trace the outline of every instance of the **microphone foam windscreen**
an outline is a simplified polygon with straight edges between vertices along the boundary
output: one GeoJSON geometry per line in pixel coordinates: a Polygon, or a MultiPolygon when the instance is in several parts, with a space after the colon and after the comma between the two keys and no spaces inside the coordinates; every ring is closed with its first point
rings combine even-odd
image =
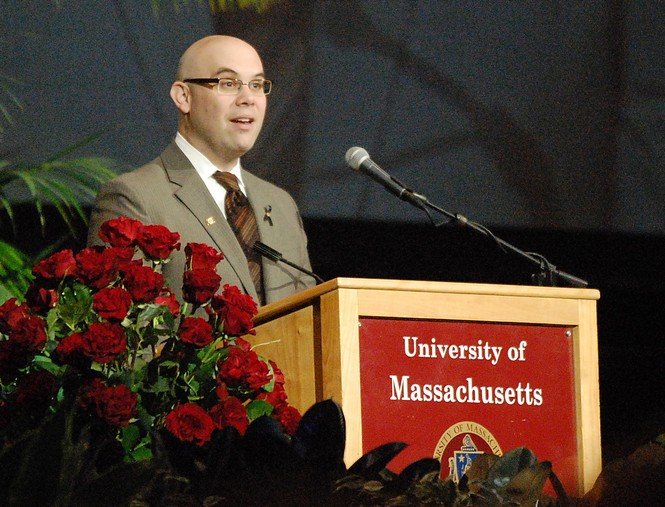
{"type": "Polygon", "coordinates": [[[364,149],[360,147],[352,147],[347,150],[345,157],[347,163],[352,169],[358,170],[360,166],[365,159],[369,158],[368,152],[364,149]]]}

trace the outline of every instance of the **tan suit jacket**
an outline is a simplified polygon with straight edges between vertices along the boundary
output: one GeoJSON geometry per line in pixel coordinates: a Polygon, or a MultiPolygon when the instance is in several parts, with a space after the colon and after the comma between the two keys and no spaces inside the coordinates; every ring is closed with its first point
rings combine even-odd
{"type": "MultiPolygon", "coordinates": [[[[146,224],[161,224],[180,234],[182,247],[162,269],[166,283],[182,302],[182,276],[185,264],[184,247],[188,242],[205,243],[221,251],[225,257],[217,268],[224,284],[236,285],[258,302],[256,292],[250,276],[246,258],[228,223],[193,166],[173,141],[157,159],[142,167],[120,176],[103,186],[96,199],[91,216],[88,237],[88,245],[103,244],[97,235],[101,224],[107,220],[123,215],[139,220],[146,224]]],[[[306,269],[311,270],[307,247],[307,239],[296,203],[286,191],[243,170],[242,174],[249,200],[255,212],[262,242],[282,253],[284,258],[306,269]]],[[[266,303],[273,302],[315,284],[312,278],[288,266],[263,258],[263,272],[266,303]]]]}

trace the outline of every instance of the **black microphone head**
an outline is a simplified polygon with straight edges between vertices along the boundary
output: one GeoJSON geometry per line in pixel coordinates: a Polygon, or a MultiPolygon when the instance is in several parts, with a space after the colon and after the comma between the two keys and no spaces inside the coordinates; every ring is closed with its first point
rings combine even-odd
{"type": "Polygon", "coordinates": [[[347,150],[345,157],[346,162],[351,168],[358,171],[362,163],[366,160],[370,158],[368,152],[364,149],[360,147],[352,147],[347,150]]]}

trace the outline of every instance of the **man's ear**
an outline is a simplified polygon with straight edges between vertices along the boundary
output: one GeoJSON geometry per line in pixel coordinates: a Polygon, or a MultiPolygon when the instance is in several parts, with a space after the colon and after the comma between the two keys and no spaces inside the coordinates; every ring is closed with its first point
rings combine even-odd
{"type": "Polygon", "coordinates": [[[170,95],[175,105],[182,114],[186,114],[189,113],[191,106],[191,93],[188,86],[184,82],[180,81],[175,81],[172,85],[170,91],[170,95]]]}

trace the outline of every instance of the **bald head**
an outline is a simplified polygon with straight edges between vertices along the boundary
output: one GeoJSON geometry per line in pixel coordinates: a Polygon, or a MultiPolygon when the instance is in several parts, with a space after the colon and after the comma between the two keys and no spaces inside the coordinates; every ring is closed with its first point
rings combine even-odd
{"type": "Polygon", "coordinates": [[[255,49],[248,43],[238,38],[224,35],[211,35],[203,38],[193,43],[183,54],[180,59],[176,74],[176,80],[181,80],[187,77],[193,77],[204,76],[203,72],[209,72],[209,67],[208,62],[215,53],[223,55],[227,54],[242,55],[248,58],[256,60],[262,65],[260,57],[255,49]]]}
{"type": "Polygon", "coordinates": [[[243,40],[231,36],[215,35],[198,40],[185,51],[180,60],[175,81],[172,85],[170,95],[179,112],[178,132],[220,170],[229,170],[237,164],[238,159],[254,145],[263,124],[267,102],[265,94],[250,88],[249,83],[254,80],[265,78],[262,62],[256,50],[243,40]],[[226,78],[242,83],[231,93],[221,93],[217,86],[217,80],[226,78]]]}

